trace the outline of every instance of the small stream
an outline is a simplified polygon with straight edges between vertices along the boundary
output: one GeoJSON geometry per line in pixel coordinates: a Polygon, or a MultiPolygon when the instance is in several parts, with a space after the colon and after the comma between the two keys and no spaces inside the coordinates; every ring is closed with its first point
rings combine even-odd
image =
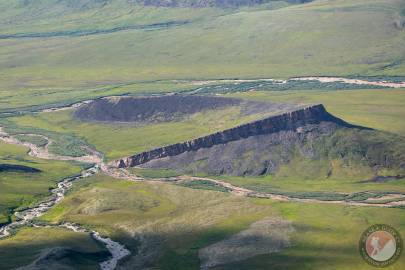
{"type": "Polygon", "coordinates": [[[38,225],[33,223],[34,219],[42,215],[64,198],[66,193],[72,186],[75,181],[94,175],[99,171],[99,165],[96,165],[84,171],[78,176],[67,178],[57,184],[57,187],[51,190],[52,197],[34,207],[18,212],[14,213],[17,219],[17,220],[0,228],[0,239],[10,236],[12,232],[20,227],[28,225],[35,227],[62,227],[77,232],[89,233],[94,239],[104,244],[105,246],[111,254],[111,258],[105,261],[100,263],[100,268],[103,270],[113,270],[117,265],[119,260],[126,256],[132,254],[125,246],[106,237],[102,237],[97,231],[90,231],[77,224],[67,223],[61,223],[63,224],[53,226],[49,225],[38,225]]]}

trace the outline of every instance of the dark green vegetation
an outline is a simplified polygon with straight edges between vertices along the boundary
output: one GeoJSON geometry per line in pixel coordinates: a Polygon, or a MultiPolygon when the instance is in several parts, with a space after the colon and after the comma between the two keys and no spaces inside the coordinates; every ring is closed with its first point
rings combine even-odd
{"type": "Polygon", "coordinates": [[[98,263],[108,256],[108,252],[103,246],[99,244],[88,235],[83,233],[78,233],[59,228],[25,228],[20,230],[17,234],[9,238],[0,241],[0,269],[12,269],[29,265],[38,267],[38,269],[97,269],[98,263]]]}
{"type": "Polygon", "coordinates": [[[26,154],[27,150],[25,147],[11,145],[0,142],[0,224],[11,221],[13,210],[27,207],[40,201],[50,195],[49,189],[56,186],[56,183],[62,180],[63,178],[77,174],[81,171],[82,167],[77,164],[67,162],[43,160],[31,157],[26,154]]]}
{"type": "Polygon", "coordinates": [[[201,180],[203,181],[190,180],[192,181],[182,182],[184,183],[179,183],[179,185],[190,188],[197,189],[211,190],[223,192],[227,192],[230,191],[226,188],[212,182],[201,180]]]}
{"type": "Polygon", "coordinates": [[[38,136],[32,136],[21,134],[23,135],[16,135],[15,138],[22,142],[28,142],[33,144],[39,147],[44,147],[48,142],[45,138],[38,136]]]}

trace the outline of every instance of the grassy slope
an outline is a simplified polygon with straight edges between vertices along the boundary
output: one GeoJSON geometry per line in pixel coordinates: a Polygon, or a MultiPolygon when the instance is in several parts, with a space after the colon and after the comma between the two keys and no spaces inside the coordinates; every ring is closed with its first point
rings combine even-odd
{"type": "Polygon", "coordinates": [[[192,21],[182,26],[150,31],[142,30],[123,31],[109,34],[78,37],[59,37],[53,38],[0,40],[1,93],[5,101],[20,102],[16,97],[38,98],[37,93],[46,93],[56,100],[64,100],[75,97],[65,89],[75,90],[75,95],[87,95],[88,88],[127,82],[172,78],[275,77],[336,74],[342,75],[367,74],[400,75],[404,73],[404,30],[394,26],[396,22],[405,20],[400,11],[405,8],[402,1],[396,0],[319,0],[312,3],[273,10],[262,7],[250,9],[220,11],[211,9],[194,10],[176,9],[140,8],[128,9],[121,4],[83,11],[72,11],[52,16],[44,16],[30,20],[13,13],[24,14],[24,7],[12,12],[6,9],[0,16],[5,22],[12,17],[19,18],[20,24],[7,23],[1,33],[17,33],[21,31],[54,31],[70,29],[99,28],[186,19],[192,21]],[[61,29],[56,21],[65,23],[61,29]]]}
{"type": "Polygon", "coordinates": [[[405,90],[356,90],[354,91],[306,91],[260,92],[253,92],[234,94],[230,96],[258,100],[267,100],[275,102],[288,102],[305,104],[316,103],[321,103],[325,105],[327,110],[334,115],[345,120],[353,124],[364,126],[405,136],[405,124],[402,120],[405,114],[405,109],[403,105],[405,102],[405,90]]]}
{"type": "MultiPolygon", "coordinates": [[[[358,251],[358,242],[363,231],[368,227],[374,224],[389,224],[397,229],[402,236],[405,232],[404,217],[404,211],[400,209],[388,209],[347,207],[328,205],[320,205],[285,203],[271,203],[271,201],[257,200],[257,204],[271,204],[273,208],[277,209],[282,217],[286,218],[292,221],[296,230],[292,238],[294,245],[278,254],[258,256],[240,263],[232,264],[227,266],[214,268],[215,270],[242,269],[278,269],[282,270],[297,269],[309,269],[313,270],[322,269],[348,269],[376,269],[363,261],[358,251]]],[[[405,267],[404,261],[400,258],[396,263],[385,269],[399,270],[405,267]]]]}
{"type": "MultiPolygon", "coordinates": [[[[375,192],[405,192],[405,179],[400,180],[376,183],[371,182],[365,183],[358,183],[361,181],[370,179],[372,175],[367,172],[360,176],[360,172],[356,171],[357,178],[347,177],[342,176],[342,172],[338,170],[339,175],[329,179],[318,174],[318,172],[313,170],[315,166],[301,161],[298,167],[306,173],[313,173],[313,178],[304,178],[302,174],[298,174],[294,167],[295,163],[281,168],[282,172],[275,176],[270,175],[262,177],[245,177],[223,176],[208,176],[214,178],[226,181],[235,185],[263,192],[272,192],[279,193],[290,192],[292,196],[304,197],[306,196],[311,197],[316,195],[324,199],[329,196],[322,192],[331,193],[336,192],[347,193],[362,192],[366,191],[375,192]],[[291,167],[293,172],[289,171],[286,174],[286,170],[291,170],[291,167]],[[303,164],[308,166],[304,168],[303,164]],[[315,193],[311,195],[314,191],[315,193]]],[[[323,170],[324,166],[319,169],[323,170]]]]}
{"type": "Polygon", "coordinates": [[[27,265],[34,261],[40,255],[42,251],[57,247],[63,247],[72,249],[78,252],[88,253],[86,257],[81,256],[77,256],[70,258],[64,258],[64,260],[71,259],[68,262],[71,269],[98,269],[97,261],[92,260],[89,253],[93,253],[95,255],[100,252],[106,251],[106,249],[100,245],[88,235],[84,233],[77,233],[65,229],[55,228],[25,228],[20,230],[17,234],[9,238],[0,241],[0,268],[3,269],[15,269],[14,268],[27,265]]]}
{"type": "Polygon", "coordinates": [[[168,184],[158,184],[138,183],[116,180],[100,175],[85,180],[76,186],[69,194],[64,201],[41,218],[44,221],[57,222],[63,220],[76,222],[90,226],[95,226],[98,230],[124,242],[130,249],[136,249],[140,243],[128,236],[133,234],[137,237],[144,236],[146,241],[144,245],[151,246],[152,250],[163,248],[157,263],[160,269],[197,269],[199,262],[197,256],[198,248],[234,233],[247,227],[251,222],[273,213],[269,206],[255,205],[245,198],[237,197],[227,194],[201,190],[193,190],[168,184]],[[157,238],[159,245],[155,246],[157,238]]]}
{"type": "MultiPolygon", "coordinates": [[[[292,221],[296,231],[292,234],[293,246],[276,255],[262,255],[228,267],[218,267],[218,269],[268,269],[296,269],[297,265],[302,269],[370,269],[357,252],[358,240],[362,232],[371,224],[384,222],[392,225],[403,234],[405,229],[403,222],[404,210],[398,209],[362,208],[327,205],[284,203],[274,203],[269,200],[242,198],[212,191],[192,190],[167,184],[153,184],[112,181],[107,177],[97,176],[78,184],[64,201],[41,219],[53,222],[63,220],[73,221],[93,226],[123,241],[133,249],[137,246],[128,237],[128,233],[166,239],[161,256],[157,263],[158,269],[198,269],[197,249],[220,240],[246,227],[252,222],[268,216],[280,216],[292,221]]],[[[405,266],[402,261],[388,269],[400,269],[405,266]]]]}
{"type": "Polygon", "coordinates": [[[263,114],[242,115],[238,107],[232,107],[225,109],[208,111],[191,115],[189,119],[178,121],[151,124],[140,126],[135,126],[119,124],[108,124],[81,122],[72,118],[71,111],[64,111],[48,113],[44,113],[13,118],[11,120],[20,126],[43,129],[61,133],[72,133],[87,140],[87,142],[93,145],[100,151],[106,154],[107,159],[114,159],[162,146],[179,142],[209,134],[221,130],[232,127],[241,123],[247,122],[262,116],[263,114]]]}
{"type": "Polygon", "coordinates": [[[81,167],[68,162],[54,161],[50,161],[33,158],[26,154],[27,149],[23,147],[11,145],[0,142],[0,163],[23,165],[35,168],[43,171],[39,173],[5,172],[0,172],[0,223],[8,222],[8,211],[20,207],[26,207],[40,200],[49,195],[49,188],[54,187],[56,183],[65,177],[79,173],[81,171],[81,167]]]}

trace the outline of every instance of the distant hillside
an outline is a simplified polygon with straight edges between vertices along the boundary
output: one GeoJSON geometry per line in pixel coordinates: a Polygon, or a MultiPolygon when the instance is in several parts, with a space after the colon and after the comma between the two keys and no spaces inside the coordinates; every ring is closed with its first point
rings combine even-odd
{"type": "MultiPolygon", "coordinates": [[[[129,6],[139,5],[163,7],[230,7],[249,6],[271,2],[283,2],[293,4],[299,4],[314,1],[312,0],[127,0],[126,3],[129,6]]],[[[102,8],[108,5],[113,5],[113,2],[121,2],[125,5],[125,1],[117,0],[66,0],[62,1],[54,0],[20,0],[16,2],[16,6],[26,8],[36,8],[47,5],[50,6],[59,6],[72,9],[85,10],[87,9],[102,8]]]]}
{"type": "Polygon", "coordinates": [[[279,0],[133,0],[132,2],[141,4],[147,6],[170,7],[217,7],[224,8],[231,7],[250,6],[262,4],[270,2],[283,2],[293,4],[299,4],[314,1],[312,0],[279,0]]]}
{"type": "MultiPolygon", "coordinates": [[[[0,68],[2,75],[0,89],[8,91],[15,89],[51,89],[52,94],[60,88],[88,89],[92,87],[122,83],[168,79],[257,78],[272,78],[321,75],[337,75],[341,76],[358,75],[403,75],[405,71],[405,2],[397,0],[316,0],[309,3],[295,5],[290,1],[245,0],[167,1],[87,0],[59,1],[55,0],[17,1],[0,0],[0,68]],[[218,5],[236,7],[220,9],[218,5]],[[205,8],[190,8],[198,6],[205,8]],[[258,3],[264,4],[249,6],[258,3]]],[[[14,95],[14,90],[5,96],[14,95]]],[[[31,91],[20,91],[23,95],[31,91]]]]}

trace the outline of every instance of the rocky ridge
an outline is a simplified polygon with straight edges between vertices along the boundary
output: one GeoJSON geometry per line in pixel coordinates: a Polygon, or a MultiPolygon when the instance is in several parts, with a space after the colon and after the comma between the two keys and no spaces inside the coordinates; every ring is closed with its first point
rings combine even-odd
{"type": "Polygon", "coordinates": [[[163,147],[158,148],[121,159],[115,162],[115,166],[120,168],[137,166],[148,162],[152,160],[178,155],[186,152],[195,151],[205,148],[209,148],[215,145],[220,145],[254,136],[269,134],[284,131],[300,131],[304,126],[318,124],[322,122],[332,122],[342,126],[350,127],[351,125],[342,120],[335,117],[326,111],[323,105],[319,104],[301,109],[270,117],[252,122],[219,132],[192,140],[163,147]]]}

